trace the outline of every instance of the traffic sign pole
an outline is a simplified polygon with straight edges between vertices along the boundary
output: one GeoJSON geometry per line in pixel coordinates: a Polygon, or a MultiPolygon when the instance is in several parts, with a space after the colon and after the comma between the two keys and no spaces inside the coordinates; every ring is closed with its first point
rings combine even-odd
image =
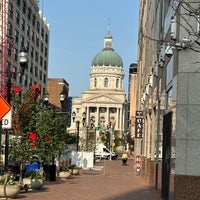
{"type": "Polygon", "coordinates": [[[2,150],[1,146],[3,145],[1,145],[2,139],[2,120],[0,120],[0,163],[2,159],[2,150]]]}

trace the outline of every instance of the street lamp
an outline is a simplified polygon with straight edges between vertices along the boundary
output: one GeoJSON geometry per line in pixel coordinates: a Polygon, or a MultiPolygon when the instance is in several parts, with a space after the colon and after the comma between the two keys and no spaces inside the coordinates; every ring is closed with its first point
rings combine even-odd
{"type": "Polygon", "coordinates": [[[77,144],[76,149],[78,152],[79,147],[78,149],[79,145],[79,133],[80,121],[78,121],[80,120],[76,121],[77,135],[77,144]]]}
{"type": "Polygon", "coordinates": [[[27,50],[23,47],[20,51],[19,56],[19,60],[22,72],[22,75],[24,75],[25,68],[27,67],[28,63],[28,55],[27,50]]]}
{"type": "Polygon", "coordinates": [[[73,123],[75,121],[76,113],[74,111],[72,114],[73,123]]]}
{"type": "Polygon", "coordinates": [[[85,126],[86,116],[86,112],[83,112],[82,117],[82,122],[84,128],[85,126]]]}
{"type": "MultiPolygon", "coordinates": [[[[23,76],[26,66],[27,68],[28,60],[28,54],[25,48],[22,48],[18,56],[19,56],[19,62],[22,70],[22,74],[23,76]]],[[[9,147],[9,132],[6,128],[5,139],[5,159],[4,168],[6,172],[8,169],[8,163],[9,147]]],[[[9,65],[8,67],[7,74],[7,101],[9,105],[11,102],[11,75],[12,77],[11,73],[11,69],[9,65]]]]}
{"type": "Polygon", "coordinates": [[[63,112],[63,105],[65,101],[65,94],[62,94],[61,92],[60,97],[61,109],[63,112]]]}
{"type": "MultiPolygon", "coordinates": [[[[80,121],[78,121],[80,120],[76,121],[76,125],[77,135],[76,147],[76,151],[78,151],[79,147],[78,149],[79,145],[79,131],[80,125],[80,121]]],[[[75,121],[76,113],[74,110],[72,113],[72,117],[73,123],[75,121]]]]}

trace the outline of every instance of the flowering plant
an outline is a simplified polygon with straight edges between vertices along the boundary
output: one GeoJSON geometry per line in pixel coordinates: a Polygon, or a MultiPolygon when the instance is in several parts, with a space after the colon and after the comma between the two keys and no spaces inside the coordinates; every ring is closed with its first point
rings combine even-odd
{"type": "Polygon", "coordinates": [[[6,173],[8,174],[5,174],[1,176],[0,177],[0,185],[16,185],[15,178],[13,174],[6,173]]]}
{"type": "Polygon", "coordinates": [[[43,179],[45,178],[41,175],[40,171],[34,170],[30,170],[25,173],[25,178],[34,179],[43,179]]]}
{"type": "Polygon", "coordinates": [[[59,171],[61,172],[65,172],[70,171],[69,167],[67,166],[60,166],[59,171]]]}

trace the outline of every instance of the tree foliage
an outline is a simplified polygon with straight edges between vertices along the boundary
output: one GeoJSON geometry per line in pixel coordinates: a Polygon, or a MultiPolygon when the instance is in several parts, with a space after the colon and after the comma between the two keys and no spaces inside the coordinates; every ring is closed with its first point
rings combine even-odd
{"type": "Polygon", "coordinates": [[[43,98],[36,98],[36,94],[34,89],[28,89],[23,95],[22,101],[16,93],[13,97],[15,106],[13,114],[13,133],[15,137],[10,141],[10,157],[17,160],[21,161],[25,161],[29,160],[32,156],[36,155],[42,160],[48,163],[50,162],[52,158],[60,154],[65,146],[66,140],[66,121],[67,117],[66,114],[60,114],[54,109],[43,105],[43,98]]]}

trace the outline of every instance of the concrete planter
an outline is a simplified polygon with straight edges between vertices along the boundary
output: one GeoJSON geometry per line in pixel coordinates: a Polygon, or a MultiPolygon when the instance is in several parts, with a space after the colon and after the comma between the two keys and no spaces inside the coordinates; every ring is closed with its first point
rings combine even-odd
{"type": "Polygon", "coordinates": [[[73,169],[72,170],[72,174],[74,175],[78,175],[79,173],[79,169],[77,168],[73,169]]]}
{"type": "Polygon", "coordinates": [[[60,171],[62,172],[58,172],[60,173],[58,174],[60,179],[65,179],[70,178],[71,174],[71,171],[60,171]]]}
{"type": "Polygon", "coordinates": [[[42,179],[35,179],[23,178],[23,185],[28,185],[28,188],[31,189],[41,189],[42,188],[44,184],[44,180],[42,179]]]}
{"type": "Polygon", "coordinates": [[[6,199],[10,198],[14,198],[19,194],[21,187],[20,185],[0,185],[0,198],[6,198],[6,199]]]}

